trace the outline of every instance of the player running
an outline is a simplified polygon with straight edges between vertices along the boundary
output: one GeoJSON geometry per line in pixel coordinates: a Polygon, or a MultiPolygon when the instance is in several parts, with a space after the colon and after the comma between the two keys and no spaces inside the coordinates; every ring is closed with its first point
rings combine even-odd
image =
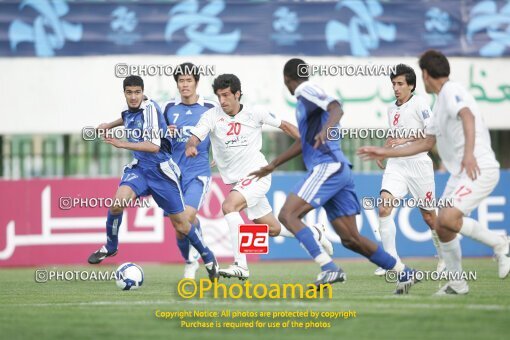
{"type": "MultiPolygon", "coordinates": [[[[280,129],[293,138],[299,138],[299,133],[296,127],[289,123],[280,119],[266,110],[259,110],[248,107],[239,102],[242,95],[240,79],[232,74],[224,74],[219,76],[214,80],[213,89],[222,107],[215,107],[204,113],[196,126],[191,129],[191,135],[186,146],[186,157],[197,157],[200,153],[197,148],[201,142],[210,136],[214,158],[224,183],[233,186],[222,205],[222,209],[229,228],[234,256],[234,263],[226,269],[220,269],[219,274],[225,277],[236,277],[243,280],[249,277],[246,255],[239,252],[239,243],[238,239],[239,225],[244,223],[239,211],[246,209],[247,217],[258,224],[268,224],[270,236],[277,236],[294,237],[289,231],[283,228],[272,213],[272,209],[266,196],[271,184],[271,175],[264,176],[257,181],[250,177],[248,173],[268,164],[261,151],[262,143],[262,125],[266,124],[280,129]]],[[[314,226],[310,230],[310,234],[322,244],[327,249],[332,252],[332,245],[319,228],[314,226]]]]}
{"type": "MultiPolygon", "coordinates": [[[[213,253],[204,243],[196,227],[187,220],[180,184],[180,170],[171,157],[169,141],[161,136],[167,128],[162,114],[157,104],[153,101],[144,97],[144,86],[143,79],[138,76],[128,76],[123,83],[124,93],[128,107],[122,111],[120,118],[112,122],[99,125],[98,129],[108,130],[123,125],[127,133],[127,141],[106,137],[105,142],[119,148],[123,148],[133,151],[134,160],[126,166],[118,189],[115,196],[115,200],[121,202],[127,202],[141,196],[151,195],[168,216],[177,232],[185,236],[201,255],[211,280],[218,279],[218,264],[213,253]]],[[[98,264],[107,257],[116,255],[118,248],[118,230],[121,225],[124,205],[115,205],[109,209],[106,223],[107,243],[89,257],[88,262],[92,264],[98,264]]]]}
{"type": "Polygon", "coordinates": [[[450,175],[443,196],[444,201],[449,198],[454,200],[454,206],[442,207],[439,211],[436,229],[439,238],[446,269],[460,279],[448,281],[435,295],[460,294],[467,294],[469,290],[468,284],[461,276],[462,270],[460,241],[456,234],[460,233],[493,248],[498,261],[499,278],[505,278],[510,270],[509,246],[507,237],[499,235],[468,216],[493,191],[499,180],[499,165],[492,150],[489,132],[483,121],[482,115],[472,95],[461,84],[449,80],[450,68],[448,60],[441,52],[430,50],[421,55],[419,62],[426,91],[437,95],[432,118],[427,129],[427,136],[401,148],[362,147],[357,151],[364,159],[381,159],[389,157],[404,157],[429,151],[437,141],[438,152],[450,175]]]}
{"type": "MultiPolygon", "coordinates": [[[[435,196],[435,187],[433,165],[432,161],[425,151],[419,154],[401,158],[389,159],[385,169],[380,161],[376,162],[384,170],[380,193],[382,203],[379,207],[379,230],[383,248],[394,257],[399,259],[395,244],[396,226],[391,214],[393,207],[394,198],[404,198],[409,192],[418,202],[433,201],[435,196]]],[[[430,119],[431,111],[424,98],[413,93],[416,87],[416,74],[412,68],[400,63],[396,68],[396,72],[390,75],[396,100],[388,109],[389,127],[397,133],[401,132],[404,138],[389,138],[386,144],[395,147],[400,147],[413,140],[413,136],[419,131],[424,131],[430,119]],[[405,136],[406,132],[410,136],[405,136]]],[[[444,268],[444,262],[440,256],[439,240],[434,228],[436,218],[435,207],[431,204],[419,206],[420,211],[424,220],[431,230],[433,242],[439,257],[437,271],[441,272],[444,268]]],[[[385,275],[386,270],[379,268],[373,273],[378,276],[385,275]]]]}
{"type": "Polygon", "coordinates": [[[341,239],[344,246],[366,257],[372,262],[385,269],[399,271],[396,294],[406,294],[411,286],[415,283],[413,271],[386,252],[378,245],[359,234],[354,216],[360,213],[360,206],[355,192],[350,163],[343,154],[337,141],[331,141],[327,139],[329,128],[339,128],[339,121],[343,114],[340,102],[329,96],[318,86],[308,81],[308,77],[300,72],[306,64],[302,59],[290,59],[285,65],[283,72],[285,85],[297,101],[296,115],[301,139],[296,141],[292,146],[269,164],[252,173],[258,178],[262,178],[272,172],[280,165],[301,153],[308,172],[298,184],[287,198],[278,218],[298,239],[322,270],[315,283],[318,287],[323,284],[345,281],[346,276],[343,270],[336,265],[313,236],[302,220],[308,212],[321,206],[325,208],[328,219],[341,239]]]}
{"type": "MultiPolygon", "coordinates": [[[[196,93],[200,76],[198,68],[193,63],[182,63],[176,70],[174,76],[180,96],[164,104],[164,110],[163,114],[170,132],[170,139],[172,146],[172,157],[179,167],[182,175],[181,182],[185,205],[185,212],[188,217],[188,221],[194,225],[201,234],[200,221],[197,217],[197,213],[200,209],[211,182],[211,170],[209,164],[209,156],[210,142],[208,137],[198,147],[198,154],[196,158],[186,158],[185,153],[185,146],[190,134],[190,129],[197,124],[203,113],[217,105],[214,101],[206,100],[196,93]]],[[[177,231],[176,235],[178,247],[185,261],[184,278],[194,279],[196,271],[199,267],[198,261],[199,255],[195,248],[191,246],[189,240],[182,234],[177,231]]]]}

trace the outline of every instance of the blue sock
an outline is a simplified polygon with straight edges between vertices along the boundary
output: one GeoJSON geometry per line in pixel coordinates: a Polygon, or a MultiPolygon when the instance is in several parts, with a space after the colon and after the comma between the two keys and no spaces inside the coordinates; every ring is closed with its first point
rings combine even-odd
{"type": "Polygon", "coordinates": [[[198,217],[195,218],[196,222],[197,223],[193,223],[193,224],[200,234],[202,236],[203,236],[201,228],[200,219],[199,221],[198,217]]]}
{"type": "Polygon", "coordinates": [[[369,257],[369,260],[373,263],[384,269],[389,270],[393,269],[394,268],[397,261],[397,260],[388,253],[385,251],[383,249],[379,244],[378,247],[376,251],[369,257]]]}
{"type": "Polygon", "coordinates": [[[193,224],[191,224],[191,228],[188,234],[186,237],[190,242],[193,247],[198,251],[202,258],[205,264],[212,262],[214,260],[214,256],[212,252],[210,250],[203,242],[202,238],[197,229],[193,224]]]}
{"type": "Polygon", "coordinates": [[[332,261],[322,266],[321,267],[321,271],[338,271],[339,269],[337,265],[332,261]]]}
{"type": "MultiPolygon", "coordinates": [[[[315,239],[312,231],[307,226],[295,234],[295,236],[308,252],[314,259],[318,256],[322,254],[321,248],[315,239]]],[[[336,271],[340,269],[335,265],[333,261],[328,262],[328,263],[321,265],[321,270],[324,271],[329,270],[336,271]]]]}
{"type": "Polygon", "coordinates": [[[114,215],[108,210],[106,225],[107,237],[107,242],[106,247],[109,252],[112,252],[118,249],[118,231],[120,227],[122,220],[123,213],[117,214],[119,215],[114,215]]]}
{"type": "Polygon", "coordinates": [[[177,244],[183,258],[187,263],[188,261],[189,254],[190,248],[190,242],[188,238],[185,237],[181,239],[177,238],[177,244]]]}

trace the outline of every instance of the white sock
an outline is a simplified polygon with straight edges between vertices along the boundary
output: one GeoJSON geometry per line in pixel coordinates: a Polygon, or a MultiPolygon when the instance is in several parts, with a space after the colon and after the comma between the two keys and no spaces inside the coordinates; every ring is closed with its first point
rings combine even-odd
{"type": "Polygon", "coordinates": [[[322,267],[323,266],[330,262],[332,262],[332,258],[326,253],[325,252],[321,252],[318,256],[314,258],[314,261],[322,267]]]}
{"type": "Polygon", "coordinates": [[[432,238],[433,243],[436,249],[437,254],[439,259],[443,259],[442,251],[440,245],[440,241],[436,231],[435,230],[431,230],[432,238]]]}
{"type": "Polygon", "coordinates": [[[462,274],[462,264],[461,262],[462,258],[460,242],[457,236],[452,241],[446,242],[440,242],[441,247],[447,271],[454,273],[462,274]]]}
{"type": "Polygon", "coordinates": [[[379,217],[379,230],[384,250],[395,258],[399,261],[400,259],[397,253],[395,241],[396,235],[396,226],[393,219],[391,215],[384,217],[379,217]]]}
{"type": "MultiPolygon", "coordinates": [[[[314,233],[314,238],[317,240],[319,240],[320,235],[318,230],[315,226],[315,225],[307,227],[312,231],[313,235],[314,233]]],[[[323,237],[327,237],[324,234],[323,232],[323,237]]]]}
{"type": "Polygon", "coordinates": [[[239,251],[239,225],[244,223],[244,222],[239,212],[234,212],[224,215],[225,219],[229,227],[232,246],[233,247],[234,261],[238,263],[238,265],[242,266],[247,268],[247,263],[246,254],[241,254],[239,251]]]}
{"type": "Polygon", "coordinates": [[[503,245],[507,242],[499,235],[493,231],[490,230],[481,225],[478,221],[468,217],[464,217],[462,226],[460,232],[462,235],[467,236],[486,245],[490,247],[495,248],[495,252],[503,245]]]}
{"type": "Polygon", "coordinates": [[[278,236],[293,238],[295,238],[295,235],[287,229],[282,225],[281,224],[281,229],[279,234],[278,236]]]}
{"type": "Polygon", "coordinates": [[[402,272],[405,268],[405,266],[401,261],[400,259],[397,259],[397,261],[395,265],[392,269],[393,270],[398,272],[402,272]]]}

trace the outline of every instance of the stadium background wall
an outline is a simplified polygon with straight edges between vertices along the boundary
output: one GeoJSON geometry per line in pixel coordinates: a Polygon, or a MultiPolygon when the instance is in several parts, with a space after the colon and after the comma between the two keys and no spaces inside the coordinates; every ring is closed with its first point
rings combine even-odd
{"type": "MultiPolygon", "coordinates": [[[[117,179],[89,179],[43,179],[0,181],[0,205],[2,209],[0,222],[0,266],[64,264],[77,264],[84,263],[92,247],[104,241],[105,207],[70,206],[63,203],[62,198],[70,198],[76,201],[88,198],[109,198],[119,183],[117,179]],[[66,252],[65,258],[59,255],[66,252]]],[[[153,201],[151,208],[141,207],[127,209],[120,230],[120,253],[109,261],[121,263],[133,258],[140,262],[180,262],[180,256],[175,241],[174,230],[153,201]]],[[[205,239],[218,257],[231,257],[228,229],[221,212],[221,203],[229,190],[216,175],[200,213],[205,239]]],[[[396,213],[398,251],[401,256],[433,256],[435,252],[430,237],[430,233],[417,209],[399,208],[396,213]]],[[[509,224],[510,208],[507,203],[510,198],[510,194],[507,189],[510,185],[510,171],[503,171],[500,182],[494,192],[472,214],[484,226],[502,233],[510,233],[509,224]]],[[[268,255],[253,256],[253,260],[307,259],[307,255],[294,239],[286,239],[278,237],[270,240],[268,255]]],[[[288,193],[303,174],[294,172],[274,174],[272,187],[268,195],[274,211],[278,213],[288,193]]],[[[325,223],[328,228],[327,235],[335,245],[335,258],[359,257],[342,247],[338,237],[329,226],[324,210],[310,212],[306,217],[306,223],[312,224],[318,221],[325,223]]],[[[377,196],[380,186],[381,174],[355,174],[355,182],[359,198],[377,196]]],[[[358,217],[358,227],[363,235],[379,241],[376,210],[364,210],[358,217]]],[[[466,238],[462,243],[464,256],[492,256],[492,250],[466,238]]],[[[436,178],[436,189],[439,194],[447,181],[447,174],[437,173],[436,178]]]]}

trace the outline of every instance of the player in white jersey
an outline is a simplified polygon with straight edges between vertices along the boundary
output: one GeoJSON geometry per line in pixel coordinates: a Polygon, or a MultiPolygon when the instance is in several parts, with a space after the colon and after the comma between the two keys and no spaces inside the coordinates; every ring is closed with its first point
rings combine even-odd
{"type": "Polygon", "coordinates": [[[447,270],[455,275],[460,280],[451,280],[438,291],[436,295],[457,294],[467,294],[469,290],[467,282],[462,279],[461,248],[457,234],[460,233],[493,248],[498,262],[498,273],[500,278],[506,278],[510,270],[510,262],[508,238],[490,230],[477,221],[469,217],[470,213],[492,192],[499,180],[499,165],[491,147],[489,131],[485,125],[480,110],[472,95],[461,85],[449,80],[450,68],[448,60],[441,52],[430,50],[421,55],[419,62],[426,91],[438,95],[433,109],[434,115],[427,129],[427,137],[416,141],[405,147],[395,148],[362,147],[357,151],[364,159],[382,159],[388,157],[403,157],[430,150],[437,141],[439,154],[450,175],[442,198],[453,198],[455,207],[444,207],[439,210],[436,228],[440,241],[442,253],[447,270]]]}
{"type": "MultiPolygon", "coordinates": [[[[435,196],[435,187],[433,165],[432,161],[425,151],[416,155],[399,158],[393,158],[389,159],[385,168],[380,161],[376,161],[384,171],[380,194],[382,202],[379,206],[379,230],[383,248],[395,258],[399,259],[395,244],[396,226],[391,214],[395,204],[395,198],[403,198],[409,193],[419,202],[430,202],[431,204],[422,204],[419,208],[424,220],[431,230],[433,242],[439,256],[438,271],[442,271],[445,267],[440,255],[439,239],[434,229],[436,217],[435,208],[432,203],[435,196]]],[[[414,140],[419,131],[424,131],[431,117],[431,111],[424,98],[414,94],[416,86],[416,75],[413,69],[407,65],[399,64],[390,76],[396,100],[388,109],[388,118],[389,128],[394,131],[395,138],[388,138],[386,144],[395,147],[400,147],[414,140]]],[[[386,270],[379,267],[374,274],[380,276],[385,275],[386,270]]]]}
{"type": "MultiPolygon", "coordinates": [[[[261,152],[262,144],[262,125],[266,124],[280,129],[295,139],[299,139],[299,133],[297,127],[280,119],[266,110],[258,110],[247,107],[240,103],[241,94],[241,82],[234,74],[224,74],[219,76],[214,80],[213,89],[221,106],[210,109],[204,113],[196,126],[190,130],[192,135],[189,139],[186,146],[186,156],[194,158],[197,154],[197,145],[209,135],[212,146],[213,156],[223,181],[233,187],[221,206],[229,227],[234,256],[234,264],[228,268],[219,270],[222,277],[237,277],[244,280],[250,277],[245,254],[240,254],[238,242],[239,225],[244,223],[239,211],[246,209],[247,217],[258,224],[267,224],[269,228],[269,236],[276,236],[294,237],[295,236],[283,227],[272,213],[272,209],[266,196],[271,184],[271,176],[269,175],[257,180],[248,174],[268,164],[264,156],[261,152]]],[[[325,249],[332,254],[332,245],[324,235],[324,227],[312,226],[312,230],[325,249]]]]}

